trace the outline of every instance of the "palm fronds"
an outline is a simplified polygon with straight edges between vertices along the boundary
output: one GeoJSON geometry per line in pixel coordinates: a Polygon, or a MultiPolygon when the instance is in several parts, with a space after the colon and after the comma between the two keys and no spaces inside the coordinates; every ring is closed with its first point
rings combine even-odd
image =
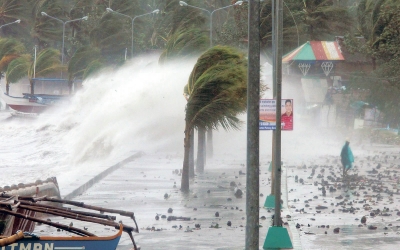
{"type": "MultiPolygon", "coordinates": [[[[60,53],[58,50],[54,49],[45,49],[40,52],[37,57],[36,62],[36,73],[36,77],[40,76],[44,76],[58,72],[61,72],[65,67],[61,65],[60,57],[60,53]]],[[[30,67],[28,72],[29,78],[33,78],[33,66],[34,68],[33,62],[30,67]]]]}
{"type": "Polygon", "coordinates": [[[68,71],[71,78],[76,77],[83,77],[85,71],[89,64],[90,65],[93,61],[97,61],[100,59],[101,55],[100,51],[98,48],[94,48],[90,46],[86,46],[79,48],[75,53],[69,62],[68,67],[68,71]]]}
{"type": "Polygon", "coordinates": [[[9,83],[15,83],[17,82],[24,77],[26,77],[28,74],[29,69],[31,65],[32,61],[31,55],[27,54],[24,54],[10,62],[7,68],[6,75],[6,82],[9,83]]]}
{"type": "Polygon", "coordinates": [[[165,48],[163,52],[160,57],[160,62],[164,62],[171,59],[178,58],[183,58],[196,55],[201,53],[205,51],[208,45],[208,38],[200,29],[196,28],[191,28],[187,29],[185,28],[181,28],[174,33],[169,37],[165,48]]]}

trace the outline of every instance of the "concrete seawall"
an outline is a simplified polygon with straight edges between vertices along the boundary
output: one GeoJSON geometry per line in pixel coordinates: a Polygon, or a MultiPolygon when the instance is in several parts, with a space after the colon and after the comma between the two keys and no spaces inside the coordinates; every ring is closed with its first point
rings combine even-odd
{"type": "Polygon", "coordinates": [[[138,152],[114,165],[110,167],[98,174],[93,177],[88,181],[77,188],[68,194],[62,197],[64,199],[68,200],[72,199],[85,192],[86,191],[105,177],[116,170],[128,163],[135,160],[143,155],[143,152],[138,152]]]}

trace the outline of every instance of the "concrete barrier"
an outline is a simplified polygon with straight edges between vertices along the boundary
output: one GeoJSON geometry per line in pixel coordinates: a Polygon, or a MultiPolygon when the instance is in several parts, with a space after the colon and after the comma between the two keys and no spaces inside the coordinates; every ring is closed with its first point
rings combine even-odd
{"type": "Polygon", "coordinates": [[[144,152],[138,152],[133,155],[118,163],[108,168],[95,176],[85,183],[74,190],[70,193],[64,196],[63,199],[70,200],[83,193],[93,186],[93,185],[97,183],[102,179],[124,165],[142,156],[144,152]]]}

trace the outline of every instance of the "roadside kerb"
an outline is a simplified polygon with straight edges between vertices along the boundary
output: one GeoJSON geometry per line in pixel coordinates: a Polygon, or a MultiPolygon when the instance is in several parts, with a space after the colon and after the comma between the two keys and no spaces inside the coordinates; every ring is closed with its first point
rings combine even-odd
{"type": "Polygon", "coordinates": [[[62,198],[68,200],[72,199],[85,192],[95,184],[114,171],[128,163],[142,156],[144,152],[138,152],[120,162],[108,168],[100,173],[96,175],[88,181],[71,192],[62,198]]]}

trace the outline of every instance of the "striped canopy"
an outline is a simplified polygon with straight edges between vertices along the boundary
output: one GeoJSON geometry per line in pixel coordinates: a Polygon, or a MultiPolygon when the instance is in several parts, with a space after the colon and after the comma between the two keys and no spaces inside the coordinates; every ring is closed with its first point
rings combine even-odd
{"type": "Polygon", "coordinates": [[[325,41],[309,41],[297,48],[291,52],[284,56],[282,62],[287,63],[291,61],[332,61],[345,60],[338,46],[337,42],[325,41]]]}

